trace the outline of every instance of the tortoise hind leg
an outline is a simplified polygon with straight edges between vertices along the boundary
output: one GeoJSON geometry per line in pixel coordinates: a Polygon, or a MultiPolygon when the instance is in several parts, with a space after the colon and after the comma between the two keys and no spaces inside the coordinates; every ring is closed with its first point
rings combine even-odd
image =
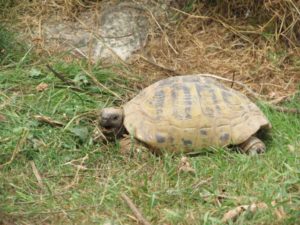
{"type": "Polygon", "coordinates": [[[258,138],[254,136],[251,136],[250,138],[241,144],[239,146],[242,152],[247,154],[252,155],[263,153],[266,151],[266,147],[264,143],[258,138]]]}

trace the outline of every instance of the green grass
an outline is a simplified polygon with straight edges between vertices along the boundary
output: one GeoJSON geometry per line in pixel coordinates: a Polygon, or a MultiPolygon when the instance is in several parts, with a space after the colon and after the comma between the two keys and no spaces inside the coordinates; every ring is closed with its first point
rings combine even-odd
{"type": "MultiPolygon", "coordinates": [[[[16,34],[13,33],[6,28],[0,22],[0,69],[2,65],[3,66],[11,65],[11,64],[20,66],[21,64],[26,63],[29,58],[30,57],[27,57],[30,51],[25,45],[17,41],[17,39],[16,34]]],[[[1,6],[1,1],[0,3],[0,8],[1,6]]]]}
{"type": "MultiPolygon", "coordinates": [[[[101,83],[120,96],[126,96],[133,91],[124,87],[131,85],[129,80],[121,78],[109,70],[96,65],[90,68],[85,61],[67,64],[55,59],[50,59],[55,69],[74,81],[84,91],[78,92],[65,85],[42,65],[31,66],[30,49],[16,42],[16,36],[0,25],[0,224],[136,224],[132,212],[120,197],[120,193],[126,193],[140,209],[145,217],[153,224],[220,224],[224,213],[240,205],[263,202],[269,205],[268,209],[254,213],[244,212],[233,224],[300,224],[300,115],[292,115],[276,112],[261,102],[260,106],[272,123],[274,129],[266,142],[268,150],[266,154],[254,157],[231,152],[225,149],[207,152],[197,157],[189,158],[191,165],[195,170],[195,174],[178,173],[181,155],[157,157],[151,154],[129,158],[119,153],[118,145],[112,144],[93,143],[93,132],[98,112],[103,106],[121,103],[110,91],[94,85],[84,70],[89,70],[101,83]],[[36,120],[35,115],[48,116],[63,123],[64,127],[54,127],[36,120]],[[36,92],[36,86],[43,82],[49,85],[48,89],[42,92],[36,92]],[[281,206],[287,215],[279,221],[275,213],[281,206]],[[39,183],[32,167],[33,161],[42,179],[42,187],[39,183]],[[276,206],[272,207],[272,201],[276,201],[276,206]]],[[[0,0],[0,13],[7,12],[15,2],[0,0]]],[[[300,94],[285,105],[299,108],[300,94]]],[[[283,53],[274,54],[269,55],[275,66],[283,53]]],[[[182,10],[192,11],[194,1],[189,1],[182,10]]]]}
{"type": "MultiPolygon", "coordinates": [[[[118,104],[114,96],[105,90],[94,86],[81,68],[87,68],[84,62],[74,64],[54,63],[54,68],[62,72],[68,77],[79,82],[83,92],[78,92],[68,88],[43,67],[20,67],[0,72],[0,114],[2,115],[0,123],[0,165],[9,162],[14,151],[16,154],[12,162],[0,168],[0,213],[6,214],[0,218],[4,221],[13,221],[19,224],[105,224],[135,224],[131,211],[120,197],[120,193],[126,193],[141,210],[145,217],[154,224],[220,224],[223,214],[239,205],[263,202],[269,205],[268,209],[252,213],[243,213],[234,224],[298,224],[300,216],[300,121],[299,116],[285,114],[274,111],[263,104],[259,105],[273,123],[273,130],[267,142],[268,150],[266,154],[255,157],[230,152],[224,149],[188,159],[195,170],[195,174],[177,173],[181,156],[166,155],[160,158],[147,153],[144,157],[135,157],[131,158],[121,155],[117,146],[113,144],[106,146],[100,143],[93,143],[92,134],[97,116],[95,112],[106,105],[118,104]],[[43,115],[62,122],[65,127],[53,127],[35,120],[33,115],[43,115]],[[283,207],[286,214],[285,218],[279,221],[275,215],[276,208],[283,207]],[[39,185],[31,165],[32,160],[42,178],[43,187],[39,185]],[[34,88],[42,82],[48,83],[49,87],[46,91],[38,92],[34,88]],[[203,184],[195,188],[196,183],[206,180],[203,184]],[[276,207],[271,206],[271,201],[276,201],[276,207]]],[[[126,95],[126,91],[115,84],[126,84],[126,80],[119,78],[109,71],[95,66],[91,70],[98,80],[120,95],[126,95]]],[[[300,96],[296,96],[291,102],[291,106],[299,107],[300,96]]]]}

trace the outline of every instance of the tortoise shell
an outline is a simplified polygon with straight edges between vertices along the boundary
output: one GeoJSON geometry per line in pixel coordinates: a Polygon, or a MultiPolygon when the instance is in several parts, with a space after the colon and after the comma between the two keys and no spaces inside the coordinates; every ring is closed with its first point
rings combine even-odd
{"type": "Polygon", "coordinates": [[[152,147],[162,149],[167,149],[175,152],[182,151],[186,152],[211,146],[218,147],[223,147],[231,144],[236,145],[244,142],[262,128],[271,128],[271,125],[260,109],[243,94],[225,86],[213,79],[199,75],[185,75],[172,77],[156,82],[143,90],[134,98],[123,106],[124,112],[124,126],[131,135],[140,141],[152,147]]]}

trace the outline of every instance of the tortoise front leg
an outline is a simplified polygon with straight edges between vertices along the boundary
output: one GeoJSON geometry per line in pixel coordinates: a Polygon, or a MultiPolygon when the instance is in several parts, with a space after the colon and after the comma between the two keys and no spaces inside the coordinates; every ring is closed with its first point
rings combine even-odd
{"type": "Polygon", "coordinates": [[[149,152],[156,154],[157,152],[153,148],[145,146],[144,144],[135,139],[132,139],[129,135],[125,135],[119,142],[120,146],[120,153],[125,156],[134,157],[138,156],[146,159],[148,156],[149,152]]]}
{"type": "Polygon", "coordinates": [[[250,138],[238,146],[241,150],[241,152],[251,155],[253,155],[263,153],[266,151],[266,147],[264,143],[258,138],[254,136],[251,136],[250,138]]]}

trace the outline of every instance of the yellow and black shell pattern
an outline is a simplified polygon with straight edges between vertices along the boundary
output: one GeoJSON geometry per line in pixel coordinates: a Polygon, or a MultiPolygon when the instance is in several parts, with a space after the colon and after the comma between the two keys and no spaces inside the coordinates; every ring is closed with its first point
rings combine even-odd
{"type": "Polygon", "coordinates": [[[131,135],[140,141],[154,148],[163,149],[175,152],[186,152],[198,150],[208,147],[223,147],[229,145],[236,145],[242,143],[257,132],[260,128],[272,128],[268,120],[257,106],[241,93],[225,86],[211,78],[198,75],[186,75],[184,76],[176,76],[161,80],[151,85],[144,89],[135,97],[123,106],[124,112],[124,126],[131,135]]]}

